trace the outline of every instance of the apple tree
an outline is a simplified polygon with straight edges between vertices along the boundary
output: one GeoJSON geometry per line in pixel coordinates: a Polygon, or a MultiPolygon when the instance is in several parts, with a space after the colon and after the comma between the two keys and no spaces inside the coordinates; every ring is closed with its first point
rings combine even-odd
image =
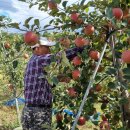
{"type": "Polygon", "coordinates": [[[46,36],[50,40],[54,40],[57,42],[56,46],[52,49],[52,53],[62,52],[61,59],[62,57],[61,64],[56,64],[55,61],[58,57],[51,60],[55,62],[53,62],[45,69],[48,73],[48,81],[56,86],[53,88],[54,100],[54,108],[56,108],[56,129],[71,129],[83,98],[87,88],[88,89],[89,93],[88,95],[81,114],[78,120],[78,125],[84,125],[87,120],[89,120],[92,115],[96,117],[97,111],[95,104],[99,104],[102,111],[101,120],[97,121],[93,121],[94,124],[100,127],[100,129],[126,129],[130,128],[130,113],[129,86],[130,76],[129,72],[130,68],[130,55],[129,57],[130,49],[129,51],[130,37],[129,39],[130,31],[129,29],[130,25],[130,8],[129,10],[130,2],[127,0],[91,0],[87,2],[83,0],[75,2],[68,6],[68,1],[63,0],[57,0],[31,1],[21,0],[25,2],[29,2],[30,8],[35,5],[38,5],[39,10],[48,12],[49,16],[53,16],[52,20],[41,29],[40,20],[34,18],[34,25],[29,23],[32,17],[28,18],[25,22],[24,27],[26,27],[25,31],[32,31],[42,36],[46,36]],[[77,56],[70,60],[67,59],[65,51],[69,48],[76,47],[85,47],[82,53],[77,54],[77,56]],[[103,46],[107,45],[105,51],[102,61],[97,71],[95,79],[92,78],[93,73],[95,72],[98,61],[103,51],[103,46]],[[68,115],[63,111],[68,108],[73,114],[68,115]],[[91,88],[88,88],[91,79],[95,81],[94,82],[91,88]],[[47,30],[54,30],[50,31],[47,30]]]}
{"type": "Polygon", "coordinates": [[[2,31],[0,33],[0,40],[1,38],[0,45],[0,71],[2,75],[3,78],[0,83],[3,90],[3,94],[4,94],[9,98],[14,98],[21,95],[18,94],[23,94],[23,78],[25,66],[27,61],[29,57],[29,52],[27,52],[27,47],[23,42],[23,38],[21,35],[17,34],[12,34],[2,31]]]}

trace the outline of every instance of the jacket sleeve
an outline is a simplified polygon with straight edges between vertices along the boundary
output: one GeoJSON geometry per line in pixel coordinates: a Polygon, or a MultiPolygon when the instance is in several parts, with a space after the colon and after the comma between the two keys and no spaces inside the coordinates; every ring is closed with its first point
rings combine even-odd
{"type": "MultiPolygon", "coordinates": [[[[58,63],[62,62],[61,61],[61,57],[59,56],[61,56],[61,52],[60,52],[56,54],[50,54],[38,56],[39,65],[40,64],[42,64],[42,66],[46,66],[50,64],[53,58],[54,56],[54,59],[57,55],[59,58],[55,61],[58,63]]],[[[80,48],[76,47],[71,49],[66,50],[66,55],[69,60],[71,60],[76,56],[77,56],[78,53],[83,53],[81,52],[85,49],[84,48],[80,48]]]]}
{"type": "Polygon", "coordinates": [[[51,62],[51,58],[52,60],[53,55],[49,54],[45,55],[41,55],[37,57],[38,61],[38,64],[41,64],[43,67],[49,65],[51,62]]]}

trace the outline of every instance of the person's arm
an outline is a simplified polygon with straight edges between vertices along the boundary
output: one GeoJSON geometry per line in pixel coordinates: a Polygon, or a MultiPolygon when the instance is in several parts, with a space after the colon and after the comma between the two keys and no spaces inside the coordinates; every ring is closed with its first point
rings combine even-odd
{"type": "Polygon", "coordinates": [[[66,50],[66,55],[69,60],[71,60],[76,56],[77,56],[78,53],[82,53],[82,52],[84,49],[84,47],[79,47],[81,48],[78,47],[77,47],[70,49],[66,50]]]}
{"type": "Polygon", "coordinates": [[[51,62],[52,56],[53,56],[55,55],[48,54],[47,55],[43,55],[37,56],[38,61],[39,65],[40,63],[43,67],[49,65],[51,62]]]}
{"type": "Polygon", "coordinates": [[[55,61],[56,63],[60,63],[61,59],[61,56],[60,55],[62,54],[58,53],[56,54],[51,54],[41,55],[37,57],[38,59],[38,63],[42,65],[43,67],[48,65],[52,63],[50,62],[54,62],[55,61]],[[56,58],[56,59],[55,60],[55,58],[56,58]]]}
{"type": "MultiPolygon", "coordinates": [[[[57,55],[51,54],[50,54],[38,56],[39,64],[42,64],[42,66],[46,66],[50,64],[52,61],[53,56],[55,59],[55,55],[56,56],[60,57],[55,61],[58,63],[60,63],[61,59],[60,55],[61,57],[61,52],[59,53],[55,54],[57,55]]],[[[65,51],[66,53],[66,57],[70,60],[74,58],[76,56],[77,56],[78,53],[82,53],[82,52],[84,49],[84,47],[80,48],[78,47],[74,47],[76,48],[72,48],[65,51]]]]}

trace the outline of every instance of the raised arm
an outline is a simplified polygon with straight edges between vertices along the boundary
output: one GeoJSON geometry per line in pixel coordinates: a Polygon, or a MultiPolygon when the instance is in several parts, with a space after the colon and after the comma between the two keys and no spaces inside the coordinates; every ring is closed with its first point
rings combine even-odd
{"type": "Polygon", "coordinates": [[[60,60],[61,56],[60,55],[62,54],[58,53],[56,54],[49,54],[38,56],[37,55],[38,63],[39,65],[40,63],[43,67],[49,65],[50,63],[56,61],[54,62],[60,63],[61,59],[60,60]],[[58,57],[57,58],[57,59],[54,58],[58,57]]]}
{"type": "Polygon", "coordinates": [[[47,55],[43,55],[37,56],[38,62],[39,65],[40,63],[43,67],[49,65],[51,62],[51,60],[54,55],[48,54],[47,55]]]}
{"type": "MultiPolygon", "coordinates": [[[[46,66],[50,64],[52,61],[53,57],[58,56],[59,56],[59,57],[56,62],[59,63],[60,63],[60,58],[61,52],[58,53],[54,55],[55,54],[51,54],[43,55],[37,57],[38,59],[39,64],[43,65],[41,66],[46,66]]],[[[72,60],[76,55],[77,57],[77,54],[82,52],[84,49],[84,47],[80,48],[76,47],[71,49],[66,50],[66,55],[69,60],[72,60]]]]}

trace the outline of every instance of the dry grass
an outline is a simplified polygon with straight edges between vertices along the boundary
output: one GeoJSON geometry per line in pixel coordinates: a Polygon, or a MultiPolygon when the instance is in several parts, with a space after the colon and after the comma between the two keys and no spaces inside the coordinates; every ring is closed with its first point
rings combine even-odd
{"type": "Polygon", "coordinates": [[[1,106],[0,109],[0,130],[12,130],[18,126],[19,124],[18,123],[16,109],[15,107],[11,107],[1,106]]]}

